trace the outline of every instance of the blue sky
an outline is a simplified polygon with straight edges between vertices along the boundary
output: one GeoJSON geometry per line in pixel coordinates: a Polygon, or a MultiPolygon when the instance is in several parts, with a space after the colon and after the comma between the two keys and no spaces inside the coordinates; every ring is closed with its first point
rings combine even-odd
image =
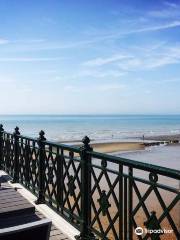
{"type": "Polygon", "coordinates": [[[46,1],[0,0],[0,114],[7,114],[78,114],[95,114],[116,113],[121,114],[134,113],[149,114],[180,113],[180,5],[180,1],[145,0],[120,0],[77,0],[52,0],[46,1]]]}

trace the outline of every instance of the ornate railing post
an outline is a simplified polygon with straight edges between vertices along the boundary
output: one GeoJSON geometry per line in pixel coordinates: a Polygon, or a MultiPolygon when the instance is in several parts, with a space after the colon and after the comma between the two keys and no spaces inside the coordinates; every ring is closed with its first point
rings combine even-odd
{"type": "Polygon", "coordinates": [[[0,124],[0,170],[4,169],[3,168],[3,133],[4,131],[3,126],[4,125],[0,124]]]}
{"type": "Polygon", "coordinates": [[[82,220],[80,234],[79,236],[75,236],[76,239],[81,240],[92,240],[96,239],[94,235],[89,228],[89,227],[91,223],[91,155],[87,153],[87,151],[91,151],[93,150],[91,146],[89,145],[90,141],[90,140],[86,135],[82,140],[83,144],[84,144],[81,148],[81,185],[82,183],[81,191],[82,195],[81,196],[81,206],[82,216],[81,214],[82,220]]]}
{"type": "Polygon", "coordinates": [[[14,140],[14,167],[13,178],[12,182],[15,183],[19,182],[19,135],[20,137],[19,127],[16,126],[15,130],[13,134],[14,140]]]}
{"type": "Polygon", "coordinates": [[[30,150],[29,141],[26,140],[25,151],[25,183],[26,187],[29,187],[30,177],[30,150]]]}
{"type": "Polygon", "coordinates": [[[36,204],[41,204],[45,203],[45,153],[46,155],[45,148],[45,144],[46,138],[44,137],[45,133],[45,132],[41,130],[39,134],[38,142],[39,150],[38,168],[39,183],[38,186],[39,187],[38,198],[36,202],[36,204]]]}
{"type": "Polygon", "coordinates": [[[57,206],[58,210],[60,209],[62,213],[63,197],[63,189],[64,185],[63,170],[63,163],[64,159],[63,156],[63,152],[62,148],[60,153],[59,154],[59,150],[58,148],[57,157],[56,155],[57,163],[57,206]]]}

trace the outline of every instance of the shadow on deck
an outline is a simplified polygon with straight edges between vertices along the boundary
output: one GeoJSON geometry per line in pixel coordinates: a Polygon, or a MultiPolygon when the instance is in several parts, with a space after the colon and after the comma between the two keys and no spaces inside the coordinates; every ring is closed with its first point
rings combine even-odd
{"type": "MultiPolygon", "coordinates": [[[[4,172],[0,171],[0,184],[1,182],[0,191],[0,229],[5,229],[3,228],[18,226],[23,224],[32,223],[39,220],[47,218],[41,212],[36,209],[34,205],[30,202],[23,196],[19,193],[19,189],[21,189],[24,187],[13,187],[13,184],[7,182],[12,179],[6,174],[4,172]]],[[[52,223],[51,227],[49,240],[68,240],[71,238],[69,238],[64,234],[53,224],[52,223]]]]}

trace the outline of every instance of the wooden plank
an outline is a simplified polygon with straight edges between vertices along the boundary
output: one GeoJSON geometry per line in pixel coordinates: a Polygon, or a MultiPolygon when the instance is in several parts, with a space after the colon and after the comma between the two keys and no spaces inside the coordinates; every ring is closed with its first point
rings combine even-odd
{"type": "Polygon", "coordinates": [[[6,204],[0,204],[0,214],[3,212],[8,211],[6,212],[14,211],[15,208],[15,210],[20,209],[27,208],[25,209],[29,208],[33,208],[34,210],[34,206],[33,206],[26,202],[21,202],[16,205],[12,203],[6,204]]]}
{"type": "Polygon", "coordinates": [[[15,188],[12,188],[10,185],[4,186],[1,185],[1,190],[5,191],[6,190],[15,190],[15,188]]]}
{"type": "Polygon", "coordinates": [[[14,190],[12,191],[7,191],[5,190],[1,191],[0,189],[0,198],[3,199],[10,198],[11,197],[12,198],[17,196],[21,196],[22,197],[19,193],[14,190]]]}
{"type": "Polygon", "coordinates": [[[49,238],[49,236],[51,225],[52,222],[48,219],[46,218],[44,219],[43,219],[29,223],[11,227],[0,229],[0,231],[1,239],[3,240],[4,238],[9,239],[26,239],[26,238],[30,240],[31,239],[36,238],[36,233],[41,239],[41,235],[43,239],[48,238],[49,238]]]}
{"type": "Polygon", "coordinates": [[[6,212],[8,212],[18,210],[23,210],[24,208],[28,209],[26,208],[33,208],[34,210],[34,206],[29,204],[30,203],[22,203],[24,204],[15,205],[17,206],[9,205],[5,205],[7,206],[0,209],[0,214],[6,212]]]}
{"type": "Polygon", "coordinates": [[[41,219],[35,214],[31,214],[27,215],[22,215],[13,217],[9,217],[3,218],[3,221],[0,221],[0,228],[10,227],[13,226],[22,224],[30,222],[37,221],[39,219],[41,219]]]}
{"type": "Polygon", "coordinates": [[[0,189],[0,218],[5,217],[13,216],[16,215],[16,216],[20,214],[21,215],[33,213],[35,212],[35,207],[26,199],[18,192],[14,189],[10,187],[10,184],[8,188],[6,188],[0,189]]]}
{"type": "Polygon", "coordinates": [[[13,205],[5,207],[1,209],[0,210],[0,217],[1,215],[1,214],[5,212],[9,212],[13,211],[14,212],[20,210],[24,211],[23,210],[25,209],[32,208],[34,209],[34,206],[29,206],[31,205],[24,203],[26,204],[16,205],[18,206],[13,206],[13,205]]]}
{"type": "MultiPolygon", "coordinates": [[[[12,198],[2,199],[0,197],[0,204],[4,204],[2,203],[6,202],[9,203],[7,202],[12,202],[12,198]]],[[[18,197],[13,197],[13,202],[24,201],[24,199],[20,198],[22,197],[16,196],[18,197]]],[[[26,202],[27,200],[25,198],[26,202]]]]}
{"type": "Polygon", "coordinates": [[[4,189],[0,189],[0,196],[9,195],[13,193],[17,194],[17,191],[11,188],[8,188],[4,189]]]}
{"type": "Polygon", "coordinates": [[[15,198],[0,199],[0,212],[5,208],[10,208],[12,205],[15,209],[16,206],[20,206],[26,204],[24,205],[29,205],[30,208],[33,207],[35,212],[35,209],[33,205],[20,195],[15,198]]]}
{"type": "Polygon", "coordinates": [[[18,192],[14,189],[12,188],[2,188],[4,189],[0,189],[0,196],[2,194],[3,195],[9,193],[9,194],[13,192],[16,193],[18,192]]]}
{"type": "Polygon", "coordinates": [[[28,204],[26,204],[18,206],[6,208],[0,209],[0,218],[10,216],[12,216],[16,214],[16,215],[20,214],[24,214],[33,213],[34,211],[35,210],[33,204],[32,206],[28,204]]]}
{"type": "Polygon", "coordinates": [[[12,206],[22,205],[24,203],[29,204],[31,207],[31,203],[29,203],[26,199],[20,198],[16,199],[18,198],[16,198],[15,202],[13,198],[13,202],[12,199],[8,199],[1,202],[0,201],[0,206],[5,207],[6,205],[9,206],[14,205],[12,206]]]}

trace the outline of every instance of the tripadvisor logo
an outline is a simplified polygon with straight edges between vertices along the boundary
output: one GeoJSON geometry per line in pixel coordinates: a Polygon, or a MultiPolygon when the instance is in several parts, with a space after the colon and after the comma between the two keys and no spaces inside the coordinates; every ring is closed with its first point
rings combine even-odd
{"type": "Polygon", "coordinates": [[[171,229],[150,229],[144,228],[144,229],[140,227],[137,227],[134,232],[135,232],[136,235],[143,235],[143,233],[148,234],[146,233],[153,234],[166,234],[173,233],[173,230],[171,229]]]}
{"type": "Polygon", "coordinates": [[[135,234],[138,235],[142,235],[143,233],[143,228],[139,227],[138,226],[135,230],[135,234]]]}

